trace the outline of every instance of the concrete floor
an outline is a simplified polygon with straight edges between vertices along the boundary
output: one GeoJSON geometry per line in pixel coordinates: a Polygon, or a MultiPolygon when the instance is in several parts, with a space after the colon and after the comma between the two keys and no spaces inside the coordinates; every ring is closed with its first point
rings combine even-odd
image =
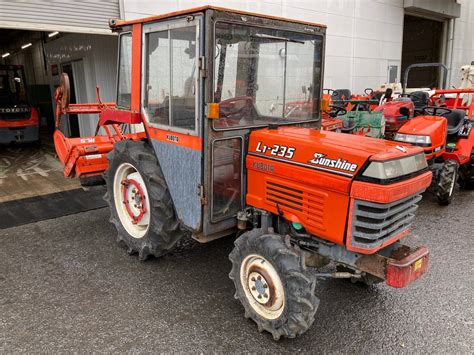
{"type": "Polygon", "coordinates": [[[353,285],[343,280],[321,280],[315,291],[321,299],[316,321],[307,333],[297,339],[274,342],[269,334],[259,334],[253,322],[244,318],[242,306],[233,298],[234,288],[228,277],[230,266],[228,255],[232,248],[232,239],[218,240],[207,245],[187,244],[173,255],[141,263],[115,244],[115,229],[108,223],[109,212],[105,209],[70,216],[0,231],[0,352],[95,352],[271,352],[422,353],[474,353],[473,269],[474,251],[473,225],[474,219],[474,191],[459,193],[451,206],[443,208],[438,206],[429,193],[422,202],[413,234],[404,240],[413,244],[426,243],[431,251],[430,270],[422,279],[405,289],[393,289],[381,284],[370,288],[353,285]]]}
{"type": "Polygon", "coordinates": [[[30,145],[20,145],[0,146],[0,202],[8,201],[74,189],[81,187],[77,179],[65,179],[63,175],[63,168],[55,155],[54,148],[51,139],[43,139],[40,148],[30,145]]]}

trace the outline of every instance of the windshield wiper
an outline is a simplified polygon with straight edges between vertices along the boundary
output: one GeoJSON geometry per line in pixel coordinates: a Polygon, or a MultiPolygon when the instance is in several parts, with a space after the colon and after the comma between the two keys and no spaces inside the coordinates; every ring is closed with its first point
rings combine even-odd
{"type": "Polygon", "coordinates": [[[278,41],[282,41],[294,43],[305,44],[305,42],[304,41],[300,41],[283,37],[269,35],[263,34],[255,34],[251,36],[261,38],[274,40],[278,41]]]}

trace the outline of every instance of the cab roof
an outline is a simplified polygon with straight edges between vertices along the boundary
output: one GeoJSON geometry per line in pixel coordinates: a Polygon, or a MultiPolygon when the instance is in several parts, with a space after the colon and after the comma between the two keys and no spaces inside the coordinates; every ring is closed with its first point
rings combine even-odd
{"type": "Polygon", "coordinates": [[[202,12],[208,10],[213,10],[222,12],[226,12],[244,15],[270,19],[288,22],[292,23],[296,23],[324,28],[326,28],[326,25],[321,24],[286,18],[261,14],[239,10],[231,9],[227,8],[208,5],[187,9],[158,15],[142,18],[130,20],[117,20],[111,28],[115,28],[134,24],[150,22],[158,20],[170,18],[194,13],[198,12],[202,12]]]}

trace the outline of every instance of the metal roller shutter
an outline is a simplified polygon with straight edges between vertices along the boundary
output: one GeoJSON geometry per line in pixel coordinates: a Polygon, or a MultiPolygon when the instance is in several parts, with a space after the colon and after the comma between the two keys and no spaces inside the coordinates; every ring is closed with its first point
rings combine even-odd
{"type": "Polygon", "coordinates": [[[110,33],[108,26],[108,20],[111,18],[120,18],[120,12],[119,0],[48,0],[0,0],[0,28],[9,28],[33,30],[91,33],[110,33]]]}

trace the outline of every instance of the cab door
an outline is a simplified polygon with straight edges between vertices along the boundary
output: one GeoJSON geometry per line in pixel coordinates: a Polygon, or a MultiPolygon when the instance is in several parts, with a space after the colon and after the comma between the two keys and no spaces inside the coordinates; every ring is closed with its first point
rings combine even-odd
{"type": "Polygon", "coordinates": [[[202,93],[199,74],[199,61],[201,46],[201,26],[202,16],[193,15],[177,19],[144,25],[142,36],[143,49],[142,58],[142,109],[147,125],[147,130],[171,195],[179,221],[190,230],[199,231],[201,227],[202,207],[200,195],[202,180],[202,144],[200,122],[200,113],[202,109],[200,97],[202,93]]]}

